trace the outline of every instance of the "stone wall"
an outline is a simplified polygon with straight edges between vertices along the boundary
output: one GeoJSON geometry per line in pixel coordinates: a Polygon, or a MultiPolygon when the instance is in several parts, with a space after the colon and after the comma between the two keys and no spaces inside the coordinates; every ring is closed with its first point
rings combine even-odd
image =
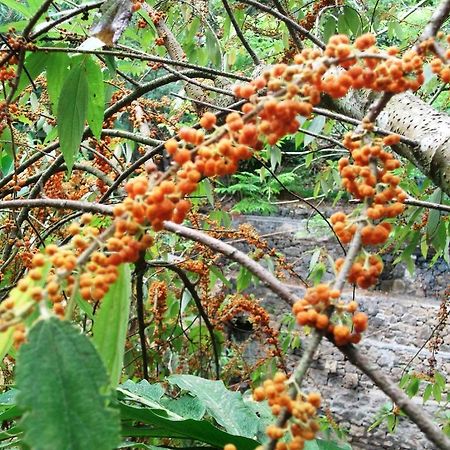
{"type": "MultiPolygon", "coordinates": [[[[414,359],[410,367],[419,371],[426,371],[430,351],[422,348],[434,329],[440,302],[436,294],[450,283],[448,268],[442,261],[432,271],[419,258],[415,275],[411,278],[404,268],[389,269],[378,289],[389,289],[388,293],[379,290],[355,292],[361,308],[369,315],[369,328],[359,346],[363,353],[385,370],[395,381],[399,382],[404,368],[414,359]]],[[[401,418],[395,434],[387,433],[385,424],[368,433],[368,428],[374,421],[382,406],[390,400],[362,374],[349,363],[328,342],[324,342],[309,372],[308,385],[320,390],[333,416],[342,427],[348,429],[354,450],[369,450],[387,449],[406,450],[433,449],[434,447],[425,440],[419,430],[405,418],[401,418]]],[[[249,216],[236,218],[236,223],[249,222],[278,250],[286,255],[300,275],[306,275],[313,250],[319,246],[335,257],[342,253],[332,237],[325,228],[318,228],[315,220],[314,231],[307,232],[307,216],[294,217],[269,217],[249,216]]],[[[274,318],[279,318],[290,309],[263,285],[251,290],[263,303],[274,318]]],[[[437,369],[446,375],[450,374],[450,337],[448,332],[437,356],[437,369]]],[[[426,405],[431,412],[436,409],[437,404],[430,400],[426,405]]],[[[294,365],[301,355],[289,356],[290,365],[294,365]]],[[[296,283],[291,287],[301,295],[302,288],[296,283]]]]}

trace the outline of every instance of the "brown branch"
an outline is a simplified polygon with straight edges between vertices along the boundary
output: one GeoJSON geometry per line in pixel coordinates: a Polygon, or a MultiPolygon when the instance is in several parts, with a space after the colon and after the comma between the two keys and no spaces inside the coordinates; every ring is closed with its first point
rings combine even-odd
{"type": "Polygon", "coordinates": [[[219,352],[214,333],[214,328],[202,304],[201,299],[198,294],[193,283],[189,279],[184,270],[183,270],[175,264],[173,264],[163,261],[151,261],[146,264],[155,267],[165,267],[177,274],[192,297],[200,315],[203,319],[206,327],[208,331],[213,349],[216,372],[216,379],[220,380],[220,373],[219,352]]]}
{"type": "Polygon", "coordinates": [[[236,33],[242,44],[245,48],[249,54],[253,61],[256,66],[260,65],[260,60],[248,42],[245,38],[242,31],[239,26],[239,25],[227,0],[222,0],[222,2],[236,33]]]}
{"type": "MultiPolygon", "coordinates": [[[[292,25],[286,22],[286,26],[293,41],[297,48],[297,49],[301,50],[303,49],[303,45],[301,41],[298,37],[296,32],[292,25]]],[[[275,6],[281,14],[292,19],[292,16],[286,11],[285,10],[283,6],[279,0],[272,0],[275,6]]]]}
{"type": "Polygon", "coordinates": [[[352,345],[337,347],[341,352],[356,367],[375,383],[374,384],[399,406],[402,411],[410,418],[430,441],[434,443],[436,447],[442,450],[450,450],[450,440],[435,424],[420,404],[414,402],[386,375],[376,365],[367,358],[352,345]]]}
{"type": "Polygon", "coordinates": [[[290,18],[279,12],[270,7],[260,3],[254,0],[241,0],[241,3],[247,4],[255,7],[273,16],[282,21],[287,25],[289,24],[294,30],[308,38],[312,42],[322,49],[325,49],[325,45],[322,41],[312,34],[307,30],[296,22],[290,18]]]}

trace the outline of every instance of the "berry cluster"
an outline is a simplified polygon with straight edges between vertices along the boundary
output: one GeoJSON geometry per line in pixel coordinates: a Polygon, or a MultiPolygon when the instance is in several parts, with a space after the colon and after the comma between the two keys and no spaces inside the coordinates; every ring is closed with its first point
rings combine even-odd
{"type": "MultiPolygon", "coordinates": [[[[357,285],[361,288],[366,289],[376,284],[377,280],[383,269],[383,264],[381,258],[375,255],[360,255],[354,262],[350,270],[347,278],[349,282],[357,285]]],[[[339,272],[344,262],[343,258],[336,259],[335,265],[337,272],[339,272]]]]}
{"type": "MultiPolygon", "coordinates": [[[[136,261],[140,253],[151,245],[154,239],[146,233],[150,226],[156,231],[162,230],[164,221],[169,220],[181,223],[185,218],[192,204],[185,197],[194,192],[201,178],[231,174],[237,170],[239,161],[247,159],[262,148],[265,142],[273,144],[286,135],[298,131],[299,125],[298,116],[310,117],[314,105],[319,104],[321,92],[335,97],[343,96],[352,88],[365,88],[395,92],[417,88],[423,80],[421,55],[410,51],[401,58],[395,56],[395,48],[383,53],[374,46],[375,38],[371,35],[363,35],[352,46],[346,36],[333,36],[324,52],[314,49],[305,49],[295,57],[293,65],[277,64],[250,83],[235,88],[235,95],[248,100],[239,111],[228,114],[224,125],[219,127],[214,114],[207,112],[201,118],[200,125],[203,129],[181,128],[178,137],[166,142],[165,149],[173,161],[171,168],[163,173],[150,166],[146,175],[139,175],[126,184],[127,198],[114,208],[114,224],[109,234],[99,236],[99,231],[90,225],[90,217],[85,217],[71,228],[72,242],[64,248],[54,247],[47,257],[51,264],[49,285],[53,293],[34,295],[37,300],[47,296],[61,314],[60,288],[70,294],[77,287],[86,300],[99,301],[117,277],[117,265],[136,261]],[[338,74],[327,74],[330,66],[341,66],[338,74]],[[263,97],[257,94],[263,87],[266,91],[263,97]],[[78,267],[80,259],[84,267],[78,267]]],[[[389,232],[389,224],[372,222],[396,215],[403,210],[402,199],[404,195],[398,187],[399,179],[390,172],[399,165],[382,146],[395,144],[397,136],[367,144],[366,140],[351,136],[344,139],[354,161],[342,160],[339,164],[345,187],[354,195],[366,203],[367,225],[363,232],[363,244],[372,245],[384,242],[389,232]]],[[[361,270],[352,270],[351,275],[361,287],[371,282],[379,267],[370,257],[361,264],[361,270]]],[[[357,229],[350,218],[341,215],[333,219],[336,232],[348,243],[357,229]]],[[[321,300],[315,304],[309,302],[304,312],[311,316],[306,323],[323,326],[326,301],[321,300]]],[[[158,22],[162,16],[154,15],[151,20],[158,22]]],[[[332,290],[329,299],[337,299],[332,290]]],[[[366,131],[370,131],[370,124],[365,124],[366,131]]],[[[135,8],[141,2],[134,2],[135,8]]]]}
{"type": "MultiPolygon", "coordinates": [[[[323,10],[329,7],[338,7],[343,4],[343,0],[320,0],[313,2],[311,10],[305,16],[300,22],[300,25],[307,30],[311,30],[316,22],[317,19],[320,15],[323,10]]],[[[301,38],[302,40],[307,37],[302,35],[301,38]]]]}
{"type": "MultiPolygon", "coordinates": [[[[430,61],[430,65],[432,72],[438,75],[441,80],[445,83],[450,83],[450,65],[447,63],[450,59],[450,48],[448,48],[442,52],[445,55],[446,61],[444,61],[439,57],[435,57],[430,61]]],[[[430,48],[432,48],[437,44],[433,39],[428,42],[430,48]]],[[[447,45],[450,45],[450,36],[446,36],[446,41],[447,45]]],[[[441,32],[439,32],[437,38],[443,38],[444,34],[441,32]]],[[[423,43],[424,46],[427,43],[423,43]]]]}
{"type": "Polygon", "coordinates": [[[261,387],[254,388],[253,397],[257,402],[266,400],[271,408],[273,415],[278,416],[285,409],[290,416],[290,420],[287,428],[281,428],[275,425],[269,425],[266,430],[268,437],[273,440],[278,440],[286,435],[291,435],[289,442],[277,442],[275,450],[303,450],[306,441],[314,439],[316,434],[319,430],[319,426],[315,419],[319,407],[321,403],[321,398],[319,394],[314,392],[307,395],[300,391],[293,399],[288,390],[289,385],[285,373],[277,372],[272,380],[266,380],[261,387]]]}
{"type": "Polygon", "coordinates": [[[346,305],[340,298],[340,292],[336,289],[332,289],[326,284],[320,284],[307,290],[303,298],[297,301],[293,306],[293,312],[299,325],[313,327],[333,338],[334,342],[338,345],[345,345],[349,343],[358,343],[361,339],[361,333],[367,328],[367,315],[361,312],[357,312],[357,303],[353,301],[346,305]],[[365,322],[365,326],[361,325],[365,322]]]}

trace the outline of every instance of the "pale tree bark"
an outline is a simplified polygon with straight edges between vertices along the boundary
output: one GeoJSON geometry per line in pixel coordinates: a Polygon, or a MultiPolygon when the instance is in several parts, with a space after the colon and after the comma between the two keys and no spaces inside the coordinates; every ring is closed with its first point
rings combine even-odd
{"type": "MultiPolygon", "coordinates": [[[[405,93],[394,96],[377,119],[376,125],[384,129],[404,136],[413,141],[418,142],[417,146],[398,144],[394,149],[400,156],[404,157],[414,164],[423,174],[429,178],[448,195],[450,195],[450,116],[437,110],[412,93],[405,93]]],[[[363,118],[371,101],[368,96],[358,92],[349,94],[346,98],[326,103],[329,108],[359,120],[363,118]]]]}

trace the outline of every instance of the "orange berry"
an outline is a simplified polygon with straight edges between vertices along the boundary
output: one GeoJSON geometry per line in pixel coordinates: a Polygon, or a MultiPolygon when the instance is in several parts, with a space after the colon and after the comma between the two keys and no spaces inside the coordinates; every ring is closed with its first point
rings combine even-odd
{"type": "Polygon", "coordinates": [[[237,447],[233,444],[227,444],[224,446],[224,450],[237,450],[237,447]]]}
{"type": "Polygon", "coordinates": [[[167,152],[171,156],[175,154],[179,147],[178,146],[178,142],[174,139],[169,139],[164,145],[167,152]]]}
{"type": "Polygon", "coordinates": [[[315,325],[317,329],[321,330],[325,330],[328,327],[329,323],[329,318],[324,314],[319,314],[317,317],[315,325]]]}
{"type": "Polygon", "coordinates": [[[253,397],[255,401],[263,401],[266,397],[266,396],[264,388],[260,387],[258,387],[253,390],[253,397]]]}
{"type": "Polygon", "coordinates": [[[216,123],[217,118],[216,117],[213,113],[209,112],[205,112],[200,120],[200,124],[204,129],[209,130],[213,128],[216,123]]]}
{"type": "Polygon", "coordinates": [[[361,312],[355,313],[352,319],[354,327],[354,330],[358,333],[360,333],[366,330],[368,325],[368,317],[365,313],[361,312]]]}

